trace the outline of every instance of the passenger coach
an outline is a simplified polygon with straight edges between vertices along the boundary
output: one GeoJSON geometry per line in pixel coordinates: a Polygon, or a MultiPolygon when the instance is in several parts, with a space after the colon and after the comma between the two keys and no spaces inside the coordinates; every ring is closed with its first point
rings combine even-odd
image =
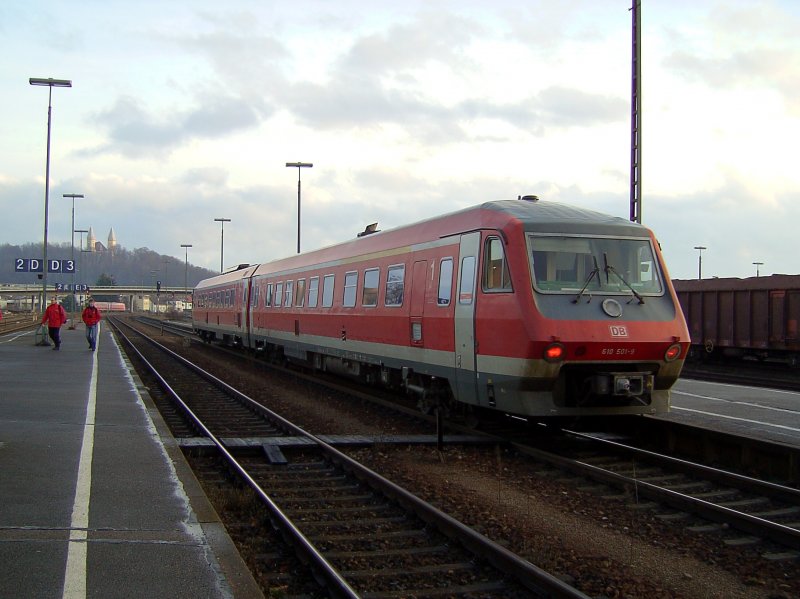
{"type": "Polygon", "coordinates": [[[417,396],[423,410],[440,404],[457,413],[482,407],[527,416],[568,416],[667,412],[670,389],[679,374],[690,339],[656,241],[648,229],[631,221],[528,197],[488,203],[393,230],[362,235],[352,241],[268,263],[247,267],[202,281],[195,290],[194,327],[203,339],[243,346],[268,355],[384,386],[404,388],[417,396]]]}

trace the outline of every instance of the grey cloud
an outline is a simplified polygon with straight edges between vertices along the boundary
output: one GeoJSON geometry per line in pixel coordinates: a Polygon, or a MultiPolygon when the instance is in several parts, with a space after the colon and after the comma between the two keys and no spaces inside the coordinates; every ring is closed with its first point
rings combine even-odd
{"type": "Polygon", "coordinates": [[[594,94],[575,89],[559,87],[550,87],[542,91],[535,102],[536,106],[542,113],[546,121],[558,126],[587,126],[618,121],[625,118],[629,110],[629,101],[617,97],[594,94]]]}
{"type": "Polygon", "coordinates": [[[483,28],[476,22],[449,14],[427,13],[408,23],[395,25],[384,33],[365,36],[355,43],[339,62],[338,70],[340,74],[357,73],[384,74],[388,72],[398,73],[408,69],[413,69],[430,60],[446,64],[451,68],[456,69],[469,62],[461,52],[483,28]]]}
{"type": "Polygon", "coordinates": [[[197,99],[199,104],[195,109],[166,115],[159,118],[145,111],[137,101],[130,97],[119,98],[114,106],[104,112],[93,115],[93,122],[108,131],[109,142],[104,147],[84,150],[84,155],[105,152],[116,152],[132,158],[165,153],[192,139],[221,137],[234,132],[256,126],[260,120],[254,109],[242,99],[228,96],[205,96],[197,99]]]}
{"type": "Polygon", "coordinates": [[[181,182],[194,185],[203,185],[214,188],[224,188],[227,183],[229,174],[227,170],[219,167],[207,167],[205,168],[198,168],[187,170],[180,179],[181,182]]]}

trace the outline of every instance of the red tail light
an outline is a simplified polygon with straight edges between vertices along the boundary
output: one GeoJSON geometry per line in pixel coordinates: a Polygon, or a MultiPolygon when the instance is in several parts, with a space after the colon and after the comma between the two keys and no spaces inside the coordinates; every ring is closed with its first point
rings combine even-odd
{"type": "Polygon", "coordinates": [[[563,360],[565,352],[565,349],[563,345],[559,343],[552,343],[545,348],[544,353],[544,359],[549,362],[557,362],[563,360]]]}
{"type": "Polygon", "coordinates": [[[666,351],[664,355],[665,361],[669,362],[673,361],[678,358],[681,354],[681,346],[678,344],[672,344],[666,351]]]}

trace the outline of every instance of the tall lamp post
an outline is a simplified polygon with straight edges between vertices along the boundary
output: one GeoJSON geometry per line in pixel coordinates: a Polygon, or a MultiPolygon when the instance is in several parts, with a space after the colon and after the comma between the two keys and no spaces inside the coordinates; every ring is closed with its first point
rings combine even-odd
{"type": "Polygon", "coordinates": [[[64,198],[72,198],[72,224],[71,231],[72,229],[71,242],[71,258],[73,266],[72,279],[72,299],[71,322],[69,329],[74,331],[75,327],[75,300],[76,296],[75,291],[75,276],[74,253],[74,240],[75,208],[75,198],[84,198],[84,194],[62,194],[64,198]]]}
{"type": "Polygon", "coordinates": [[[298,170],[298,202],[297,219],[297,253],[300,253],[300,220],[301,209],[300,211],[301,203],[301,178],[300,173],[302,168],[309,168],[313,167],[313,163],[293,162],[287,162],[285,167],[296,167],[298,170]]]}
{"type": "MultiPolygon", "coordinates": [[[[48,229],[49,191],[50,149],[51,116],[52,110],[52,87],[72,87],[72,80],[65,80],[49,78],[29,78],[29,84],[36,86],[45,86],[49,87],[48,106],[47,137],[45,192],[44,227],[42,275],[42,287],[43,293],[41,307],[44,312],[47,297],[47,278],[48,266],[47,261],[48,229]]],[[[49,345],[45,337],[40,345],[49,345]]]]}
{"type": "Polygon", "coordinates": [[[703,246],[694,246],[694,250],[695,249],[699,251],[698,264],[698,279],[702,279],[702,251],[707,249],[707,247],[703,246]]]}
{"type": "Polygon", "coordinates": [[[184,292],[184,296],[183,300],[185,309],[186,297],[188,293],[188,248],[193,247],[193,244],[181,244],[181,248],[185,248],[185,271],[184,292]]]}
{"type": "Polygon", "coordinates": [[[756,266],[756,277],[759,277],[760,275],[759,267],[765,263],[762,262],[753,262],[752,264],[756,266]]]}
{"type": "Polygon", "coordinates": [[[83,248],[83,234],[88,232],[88,230],[82,229],[74,229],[72,233],[79,233],[80,237],[79,244],[79,266],[78,270],[81,276],[79,280],[83,278],[82,265],[82,256],[85,250],[83,248]]]}
{"type": "Polygon", "coordinates": [[[220,222],[221,226],[221,250],[220,269],[220,273],[222,273],[224,269],[224,259],[223,261],[224,253],[224,222],[231,222],[231,219],[227,218],[215,218],[214,221],[216,222],[220,222]]]}
{"type": "MultiPolygon", "coordinates": [[[[154,290],[157,290],[156,280],[156,276],[159,271],[160,270],[156,269],[151,271],[151,285],[154,290]]],[[[157,297],[155,313],[157,316],[159,313],[159,295],[157,291],[157,297]]],[[[151,302],[152,305],[152,299],[151,302]]]]}
{"type": "Polygon", "coordinates": [[[168,269],[168,261],[167,257],[162,260],[163,265],[163,269],[164,275],[162,283],[163,287],[167,288],[168,286],[168,275],[167,277],[168,269]]]}

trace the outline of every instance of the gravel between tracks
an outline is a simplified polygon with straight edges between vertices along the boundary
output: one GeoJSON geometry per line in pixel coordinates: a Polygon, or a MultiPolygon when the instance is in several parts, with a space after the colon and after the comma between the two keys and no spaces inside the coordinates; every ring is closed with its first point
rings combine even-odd
{"type": "MultiPolygon", "coordinates": [[[[448,447],[441,454],[434,449],[399,449],[386,445],[355,452],[358,458],[435,505],[550,572],[554,572],[592,597],[661,598],[786,598],[800,596],[800,564],[793,562],[768,562],[759,556],[756,549],[727,548],[713,535],[686,532],[679,526],[663,524],[650,510],[627,507],[627,501],[605,499],[574,484],[543,473],[542,467],[507,450],[479,448],[448,447]]],[[[305,384],[275,378],[248,366],[222,365],[209,349],[194,344],[180,351],[278,412],[316,434],[390,434],[404,431],[382,411],[358,402],[349,402],[305,384]]]]}

